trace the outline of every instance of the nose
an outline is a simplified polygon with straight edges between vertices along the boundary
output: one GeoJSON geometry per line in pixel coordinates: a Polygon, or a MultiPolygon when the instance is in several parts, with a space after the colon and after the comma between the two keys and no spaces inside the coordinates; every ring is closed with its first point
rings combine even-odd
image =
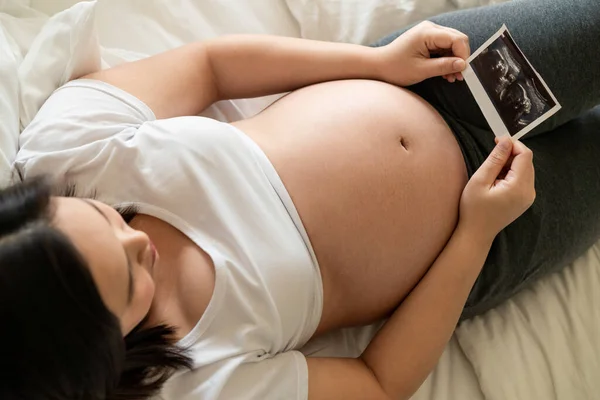
{"type": "Polygon", "coordinates": [[[123,233],[124,234],[121,239],[122,243],[132,262],[143,263],[149,246],[150,240],[148,236],[145,232],[129,228],[123,233]]]}

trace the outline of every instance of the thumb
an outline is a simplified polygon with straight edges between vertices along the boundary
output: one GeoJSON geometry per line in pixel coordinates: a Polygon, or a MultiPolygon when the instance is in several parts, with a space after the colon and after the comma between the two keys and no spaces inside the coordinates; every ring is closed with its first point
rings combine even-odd
{"type": "Polygon", "coordinates": [[[484,162],[476,172],[475,174],[480,181],[486,183],[493,184],[498,176],[499,175],[511,156],[513,143],[509,138],[503,138],[499,139],[498,143],[484,162]]]}
{"type": "Polygon", "coordinates": [[[440,76],[461,72],[466,68],[466,64],[464,60],[460,58],[454,57],[442,57],[438,58],[433,58],[426,60],[425,65],[423,66],[426,73],[429,77],[440,76]]]}

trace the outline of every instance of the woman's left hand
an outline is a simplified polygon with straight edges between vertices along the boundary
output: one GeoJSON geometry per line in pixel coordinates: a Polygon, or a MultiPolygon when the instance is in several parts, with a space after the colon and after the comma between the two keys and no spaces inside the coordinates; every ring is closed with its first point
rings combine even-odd
{"type": "Polygon", "coordinates": [[[466,35],[454,29],[441,26],[428,21],[424,21],[412,28],[387,45],[376,49],[379,55],[378,61],[381,72],[381,79],[389,83],[401,86],[407,86],[415,84],[432,77],[441,76],[452,83],[456,80],[464,80],[461,73],[466,67],[466,61],[470,55],[469,39],[466,35]]]}

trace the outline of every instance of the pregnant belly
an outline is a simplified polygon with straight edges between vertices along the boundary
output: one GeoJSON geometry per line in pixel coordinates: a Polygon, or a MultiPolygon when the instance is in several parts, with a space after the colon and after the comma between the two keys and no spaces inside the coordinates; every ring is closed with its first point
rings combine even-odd
{"type": "Polygon", "coordinates": [[[317,334],[339,327],[364,324],[386,316],[396,307],[425,273],[450,237],[457,220],[459,198],[467,179],[465,166],[458,144],[440,115],[426,102],[409,91],[380,82],[355,80],[323,83],[296,91],[283,98],[257,116],[234,124],[256,141],[270,159],[287,188],[306,229],[319,262],[323,279],[324,301],[322,317],[317,334]]]}

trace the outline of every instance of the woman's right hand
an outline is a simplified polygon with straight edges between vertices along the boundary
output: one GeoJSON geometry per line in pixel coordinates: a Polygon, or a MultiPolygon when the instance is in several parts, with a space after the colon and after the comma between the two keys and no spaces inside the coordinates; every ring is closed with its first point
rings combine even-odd
{"type": "Polygon", "coordinates": [[[463,191],[460,203],[460,209],[459,226],[476,234],[490,243],[499,232],[515,220],[531,206],[535,198],[533,155],[532,151],[519,141],[513,142],[508,137],[497,140],[497,144],[488,157],[471,178],[463,191]]]}

